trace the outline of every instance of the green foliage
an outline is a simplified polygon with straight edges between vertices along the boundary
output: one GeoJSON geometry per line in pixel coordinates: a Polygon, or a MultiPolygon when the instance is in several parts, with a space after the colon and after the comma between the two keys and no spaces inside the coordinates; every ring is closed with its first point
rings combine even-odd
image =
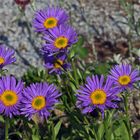
{"type": "MultiPolygon", "coordinates": [[[[27,128],[26,129],[22,135],[25,139],[29,138],[33,140],[40,140],[38,139],[47,140],[60,140],[58,139],[67,140],[81,140],[79,139],[86,140],[131,140],[131,136],[129,133],[129,129],[127,122],[128,122],[127,117],[121,117],[124,115],[115,115],[118,113],[114,111],[116,110],[109,110],[105,112],[105,116],[103,120],[100,114],[98,114],[97,118],[94,118],[91,114],[85,115],[81,114],[80,110],[76,108],[76,98],[75,94],[77,93],[76,90],[80,87],[78,86],[85,83],[85,78],[91,74],[92,73],[100,75],[102,74],[107,75],[111,65],[106,63],[94,64],[87,67],[78,68],[75,63],[73,59],[72,61],[72,71],[64,72],[65,73],[59,76],[49,75],[48,76],[47,71],[38,69],[39,68],[32,68],[27,71],[28,72],[24,74],[23,79],[26,83],[27,85],[34,82],[41,82],[46,81],[50,83],[55,83],[60,88],[62,95],[60,98],[61,102],[61,104],[59,104],[55,107],[59,110],[63,115],[53,114],[47,121],[40,125],[41,122],[34,123],[37,121],[25,123],[23,128],[27,128]],[[38,127],[33,127],[33,126],[37,126],[38,127]],[[64,114],[65,117],[63,118],[64,114]]],[[[24,123],[27,120],[23,120],[24,123]]]]}
{"type": "Polygon", "coordinates": [[[55,75],[50,75],[43,69],[41,69],[32,67],[30,68],[29,69],[23,76],[22,79],[26,84],[27,85],[32,84],[30,83],[42,82],[46,82],[44,81],[51,83],[56,83],[56,81],[57,79],[55,75]]]}
{"type": "Polygon", "coordinates": [[[8,71],[7,69],[0,69],[0,76],[5,76],[8,71]]]}
{"type": "Polygon", "coordinates": [[[130,140],[128,130],[127,132],[127,128],[125,124],[124,120],[121,119],[117,121],[114,123],[114,128],[112,140],[130,140]]]}
{"type": "Polygon", "coordinates": [[[72,58],[76,56],[82,58],[83,59],[84,57],[85,59],[88,54],[88,52],[87,48],[83,47],[84,43],[84,38],[81,36],[79,36],[78,42],[74,45],[73,46],[70,53],[70,58],[72,58]]]}
{"type": "Polygon", "coordinates": [[[102,75],[100,74],[107,75],[110,68],[110,65],[106,63],[99,63],[101,64],[96,64],[94,68],[95,70],[95,74],[102,75]]]}
{"type": "Polygon", "coordinates": [[[24,82],[25,81],[27,85],[31,83],[40,82],[45,81],[47,77],[46,72],[45,74],[44,70],[41,70],[41,71],[36,68],[30,68],[23,76],[22,78],[24,82]]]}
{"type": "Polygon", "coordinates": [[[3,123],[4,123],[4,119],[3,116],[0,116],[0,122],[3,123]]]}

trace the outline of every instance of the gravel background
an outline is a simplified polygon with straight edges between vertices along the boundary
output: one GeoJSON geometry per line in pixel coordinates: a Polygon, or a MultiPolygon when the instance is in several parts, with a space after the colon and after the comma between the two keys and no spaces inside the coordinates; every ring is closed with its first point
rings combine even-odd
{"type": "MultiPolygon", "coordinates": [[[[48,4],[53,5],[60,5],[65,8],[71,17],[71,21],[72,25],[76,28],[78,33],[83,35],[87,38],[89,42],[93,40],[93,36],[97,36],[105,38],[107,40],[116,40],[121,38],[125,36],[128,32],[128,27],[120,24],[119,21],[125,21],[124,15],[124,11],[121,10],[118,0],[69,0],[35,0],[36,9],[45,8],[48,4]]],[[[21,15],[17,5],[15,4],[14,0],[1,0],[0,3],[0,43],[3,43],[16,50],[16,56],[17,60],[16,64],[8,66],[8,68],[12,74],[16,74],[17,77],[21,76],[28,68],[31,64],[38,67],[42,67],[41,57],[39,53],[39,48],[41,47],[40,38],[33,32],[33,28],[30,27],[34,12],[30,5],[27,6],[25,13],[26,17],[21,15]]],[[[138,4],[135,8],[137,9],[138,4]]]]}

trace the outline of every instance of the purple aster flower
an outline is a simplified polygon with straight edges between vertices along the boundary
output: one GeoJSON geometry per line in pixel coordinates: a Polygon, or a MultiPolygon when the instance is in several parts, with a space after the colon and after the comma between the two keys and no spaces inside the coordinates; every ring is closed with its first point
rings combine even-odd
{"type": "Polygon", "coordinates": [[[62,9],[57,7],[50,7],[46,8],[42,10],[37,11],[35,14],[35,16],[33,20],[33,25],[37,32],[43,32],[49,29],[53,29],[55,27],[60,25],[64,23],[68,20],[68,16],[66,12],[64,12],[66,11],[62,9]]]}
{"type": "Polygon", "coordinates": [[[12,118],[13,115],[19,115],[20,113],[19,111],[21,103],[20,105],[20,102],[22,97],[21,94],[23,87],[23,82],[19,81],[17,82],[15,78],[12,76],[3,76],[0,80],[0,114],[3,114],[11,118],[12,118]]]}
{"type": "Polygon", "coordinates": [[[35,83],[37,84],[32,84],[28,87],[23,90],[23,101],[22,99],[23,108],[21,108],[21,114],[25,115],[26,118],[27,116],[30,120],[34,115],[39,115],[41,119],[47,118],[50,114],[49,110],[53,110],[55,104],[59,102],[58,101],[57,99],[60,95],[59,92],[56,87],[52,84],[50,85],[46,83],[35,83]]]}
{"type": "Polygon", "coordinates": [[[117,92],[112,88],[113,82],[109,79],[111,78],[107,78],[106,82],[105,83],[104,78],[103,74],[99,80],[99,77],[96,75],[95,77],[94,75],[90,78],[89,76],[86,80],[86,84],[83,86],[81,86],[79,90],[78,89],[79,94],[77,94],[77,107],[81,109],[82,109],[82,113],[86,114],[91,112],[95,110],[93,109],[99,109],[101,111],[102,115],[102,118],[104,115],[104,110],[111,108],[117,108],[117,105],[115,101],[119,101],[120,100],[117,95],[117,92]]]}
{"type": "Polygon", "coordinates": [[[71,26],[67,25],[61,25],[58,27],[54,28],[50,30],[49,29],[49,33],[45,34],[44,38],[46,42],[46,44],[44,44],[44,46],[42,50],[46,52],[57,52],[61,50],[62,52],[62,50],[66,50],[66,48],[77,42],[78,39],[77,34],[73,28],[71,26]]]}
{"type": "Polygon", "coordinates": [[[6,47],[7,46],[1,45],[0,46],[0,68],[3,68],[5,66],[15,62],[16,60],[15,56],[14,58],[15,51],[11,49],[6,47]]]}
{"type": "Polygon", "coordinates": [[[139,72],[139,71],[135,69],[133,70],[132,71],[132,66],[128,64],[120,64],[122,65],[117,65],[112,68],[110,72],[110,77],[111,79],[114,83],[114,85],[117,91],[118,90],[120,92],[121,92],[126,89],[128,88],[132,88],[134,83],[138,81],[139,79],[140,81],[139,72]]]}
{"type": "Polygon", "coordinates": [[[45,66],[44,64],[45,68],[47,68],[48,69],[50,74],[53,73],[61,74],[63,70],[62,69],[66,70],[70,68],[70,64],[66,62],[66,60],[67,56],[63,53],[61,53],[54,55],[49,55],[46,53],[44,53],[45,66]]]}

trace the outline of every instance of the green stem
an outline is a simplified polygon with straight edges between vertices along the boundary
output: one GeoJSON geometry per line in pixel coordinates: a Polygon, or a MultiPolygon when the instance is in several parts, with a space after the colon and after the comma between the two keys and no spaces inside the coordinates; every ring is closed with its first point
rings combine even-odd
{"type": "Polygon", "coordinates": [[[130,55],[131,61],[130,59],[132,66],[134,64],[133,61],[133,57],[132,50],[133,46],[131,38],[132,38],[131,31],[131,30],[130,28],[128,39],[129,52],[129,57],[130,55]]]}
{"type": "Polygon", "coordinates": [[[132,140],[132,132],[130,119],[129,112],[128,99],[129,96],[127,95],[130,93],[125,93],[125,95],[123,95],[124,103],[125,108],[126,122],[127,127],[129,136],[129,140],[132,140]]]}
{"type": "Polygon", "coordinates": [[[31,5],[32,10],[35,12],[37,8],[36,9],[36,5],[35,0],[32,0],[31,5]]]}
{"type": "Polygon", "coordinates": [[[9,124],[9,120],[10,119],[6,118],[5,125],[5,140],[8,140],[9,136],[8,135],[9,124]]]}
{"type": "Polygon", "coordinates": [[[74,73],[75,82],[78,87],[79,84],[77,75],[76,68],[73,60],[72,62],[72,66],[74,73]]]}
{"type": "Polygon", "coordinates": [[[65,71],[62,67],[61,69],[62,71],[75,83],[75,87],[78,88],[79,84],[78,85],[75,79],[74,80],[75,76],[74,78],[70,71],[65,71]]]}
{"type": "Polygon", "coordinates": [[[92,132],[94,134],[95,140],[99,140],[95,130],[93,127],[92,132]]]}
{"type": "MultiPolygon", "coordinates": [[[[94,128],[94,126],[91,130],[91,131],[94,136],[95,140],[99,140],[98,137],[98,136],[94,128]]],[[[85,123],[89,125],[90,124],[87,118],[85,117],[84,116],[85,123]]],[[[89,138],[90,140],[90,135],[89,138]]]]}
{"type": "Polygon", "coordinates": [[[98,65],[98,56],[94,43],[92,43],[92,45],[93,55],[95,56],[95,60],[98,65]]]}
{"type": "Polygon", "coordinates": [[[67,74],[71,80],[75,83],[75,86],[77,89],[79,84],[76,83],[76,81],[70,72],[69,71],[65,74],[67,74]]]}
{"type": "MultiPolygon", "coordinates": [[[[108,110],[105,112],[104,119],[102,119],[102,123],[104,124],[104,132],[101,133],[105,133],[105,137],[104,135],[105,139],[106,140],[111,140],[112,139],[111,136],[112,132],[113,118],[115,111],[115,109],[113,109],[110,111],[108,110]]],[[[102,135],[103,137],[103,134],[102,135]]]]}
{"type": "Polygon", "coordinates": [[[36,135],[38,139],[40,139],[39,128],[39,124],[35,124],[36,130],[36,135]]]}

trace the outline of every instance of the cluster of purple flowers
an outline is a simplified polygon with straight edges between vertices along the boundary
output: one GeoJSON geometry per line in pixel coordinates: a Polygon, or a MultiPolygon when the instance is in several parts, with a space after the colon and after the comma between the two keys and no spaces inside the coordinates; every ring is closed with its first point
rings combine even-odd
{"type": "MultiPolygon", "coordinates": [[[[50,111],[53,110],[55,104],[58,103],[58,98],[61,94],[53,84],[49,84],[45,82],[43,83],[38,83],[32,84],[28,87],[24,87],[24,83],[20,80],[18,82],[14,76],[2,76],[0,79],[0,114],[3,114],[11,118],[16,115],[23,115],[30,119],[36,114],[40,116],[40,118],[45,119],[50,115],[50,111]]],[[[135,69],[132,69],[131,65],[127,64],[120,64],[122,65],[117,65],[112,68],[106,80],[105,81],[103,75],[100,76],[94,75],[91,77],[87,77],[85,85],[80,87],[78,91],[77,98],[77,107],[81,109],[84,114],[94,111],[94,109],[99,109],[104,117],[105,109],[113,108],[117,108],[118,106],[117,104],[120,99],[119,93],[125,91],[123,90],[132,89],[134,83],[140,80],[139,71],[135,69]]],[[[0,68],[2,69],[3,67],[16,61],[13,50],[9,49],[5,46],[1,45],[0,48],[0,68]]],[[[66,58],[60,52],[57,57],[59,57],[60,63],[66,58]]],[[[54,61],[55,57],[50,59],[47,54],[45,61],[54,61]]],[[[60,67],[59,65],[55,64],[55,67],[60,67]]],[[[49,65],[50,68],[54,66],[49,65]]],[[[54,56],[49,56],[50,57],[54,56]]]]}
{"type": "MultiPolygon", "coordinates": [[[[43,118],[47,119],[47,118],[50,114],[50,110],[53,110],[54,105],[58,102],[58,99],[57,99],[60,95],[59,91],[57,89],[53,84],[49,84],[45,82],[43,83],[38,83],[32,84],[29,86],[25,88],[24,85],[24,84],[20,79],[18,82],[14,76],[2,76],[0,79],[0,114],[6,115],[8,117],[12,118],[13,116],[20,115],[24,115],[30,119],[31,119],[33,115],[38,114],[43,120],[43,118]]],[[[2,69],[3,67],[16,61],[15,57],[14,56],[14,50],[12,50],[6,47],[7,46],[0,45],[0,68],[2,69]]]]}
{"type": "Polygon", "coordinates": [[[25,88],[23,82],[19,80],[18,82],[15,78],[16,77],[10,76],[2,76],[0,80],[0,114],[3,114],[11,118],[13,116],[22,114],[29,118],[30,119],[31,119],[33,115],[37,114],[42,118],[48,119],[47,118],[50,114],[49,110],[53,110],[53,106],[58,102],[58,99],[56,99],[60,96],[59,92],[56,87],[52,84],[51,85],[47,83],[38,83],[32,84],[29,86],[25,88]]]}
{"type": "MultiPolygon", "coordinates": [[[[61,94],[53,84],[43,83],[38,83],[32,84],[28,87],[24,87],[24,83],[20,80],[18,82],[14,76],[2,76],[0,79],[0,114],[3,114],[11,118],[14,115],[24,115],[30,119],[37,113],[41,118],[46,119],[50,114],[50,110],[53,110],[55,104],[58,103],[58,98],[61,94]]],[[[75,31],[72,27],[67,24],[68,20],[68,16],[64,10],[56,7],[48,7],[48,8],[36,12],[35,17],[33,21],[33,25],[37,32],[41,32],[44,36],[45,43],[42,49],[43,54],[45,62],[45,67],[49,69],[49,74],[54,72],[58,74],[62,74],[62,69],[65,70],[70,67],[70,64],[66,63],[67,55],[69,51],[68,48],[77,41],[77,35],[75,31]]],[[[94,75],[91,77],[87,77],[85,85],[79,88],[77,96],[77,107],[81,109],[84,114],[94,111],[95,109],[99,109],[103,116],[106,109],[118,107],[117,102],[120,101],[120,97],[117,95],[121,92],[128,89],[132,89],[134,83],[140,80],[139,71],[135,69],[132,69],[131,65],[127,64],[120,64],[122,65],[117,65],[112,68],[106,80],[103,75],[100,76],[94,75]]],[[[7,46],[0,45],[0,70],[5,66],[10,64],[16,61],[14,55],[14,51],[6,47],[7,46]]]]}
{"type": "Polygon", "coordinates": [[[79,94],[77,94],[77,107],[81,109],[84,114],[94,111],[94,109],[99,109],[101,112],[103,117],[104,115],[104,110],[111,108],[117,108],[118,106],[117,104],[119,100],[120,102],[120,98],[118,95],[119,93],[124,91],[128,89],[132,89],[134,83],[140,80],[139,73],[139,71],[135,69],[133,71],[131,65],[127,64],[120,64],[122,65],[117,65],[112,68],[105,82],[104,77],[105,76],[101,76],[100,79],[96,74],[94,77],[94,75],[90,78],[89,76],[86,80],[86,83],[83,87],[82,85],[78,91],[79,94]]]}
{"type": "Polygon", "coordinates": [[[54,73],[61,74],[63,70],[67,70],[70,66],[70,65],[67,61],[68,48],[75,43],[76,43],[78,38],[77,35],[76,31],[68,24],[68,18],[69,18],[67,14],[63,9],[56,7],[47,7],[46,9],[40,10],[36,12],[33,21],[33,26],[35,29],[35,31],[43,34],[43,38],[45,41],[45,43],[41,49],[44,57],[45,63],[45,67],[48,69],[49,73],[54,73]]]}

